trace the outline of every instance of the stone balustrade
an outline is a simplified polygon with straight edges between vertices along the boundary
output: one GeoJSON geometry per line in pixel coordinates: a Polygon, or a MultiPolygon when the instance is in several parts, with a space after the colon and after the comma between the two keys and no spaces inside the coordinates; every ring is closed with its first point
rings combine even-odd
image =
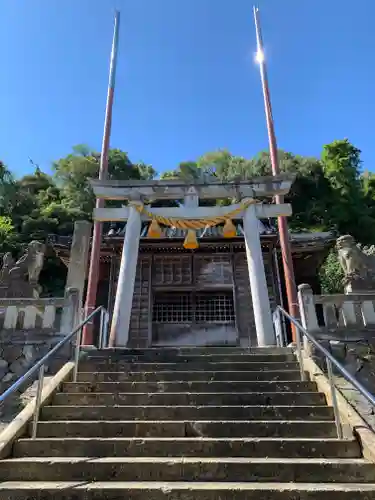
{"type": "Polygon", "coordinates": [[[76,304],[76,290],[69,290],[65,297],[43,298],[38,298],[0,299],[0,330],[20,330],[27,329],[52,330],[57,331],[68,328],[67,334],[73,327],[76,304]],[[64,314],[61,313],[65,310],[64,314]]]}
{"type": "Polygon", "coordinates": [[[359,293],[324,295],[314,295],[310,286],[305,284],[299,286],[298,292],[302,323],[304,327],[318,338],[326,338],[332,340],[375,340],[375,293],[359,293]]]}
{"type": "MultiPolygon", "coordinates": [[[[11,299],[0,299],[0,392],[2,392],[13,382],[49,351],[64,336],[71,332],[78,320],[79,307],[78,298],[78,291],[69,288],[64,298],[33,299],[29,298],[11,299]]],[[[71,346],[66,346],[59,353],[53,361],[57,366],[71,355],[71,346]]]]}
{"type": "Polygon", "coordinates": [[[46,299],[0,299],[0,328],[5,330],[26,329],[32,329],[36,328],[43,329],[55,329],[60,318],[59,310],[63,308],[66,302],[65,298],[50,298],[46,299]]]}
{"type": "MultiPolygon", "coordinates": [[[[314,295],[310,286],[305,284],[299,286],[298,292],[301,320],[304,327],[330,351],[337,360],[371,392],[374,393],[375,377],[375,293],[359,293],[324,295],[314,295]]],[[[357,410],[368,424],[375,429],[375,421],[374,410],[364,397],[357,391],[335,370],[336,385],[347,399],[357,410]]],[[[312,348],[310,354],[318,365],[324,370],[326,369],[325,361],[317,349],[312,348]]]]}

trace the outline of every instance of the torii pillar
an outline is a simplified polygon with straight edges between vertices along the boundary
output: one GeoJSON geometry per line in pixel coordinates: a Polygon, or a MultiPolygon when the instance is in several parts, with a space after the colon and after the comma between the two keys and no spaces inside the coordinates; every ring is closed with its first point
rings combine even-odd
{"type": "Polygon", "coordinates": [[[109,347],[121,346],[126,347],[128,343],[135,282],[141,229],[141,215],[135,206],[129,206],[129,215],[126,226],[118,281],[115,301],[110,331],[109,342],[109,347]]]}
{"type": "Polygon", "coordinates": [[[263,256],[261,246],[258,219],[256,215],[255,205],[251,205],[244,210],[243,224],[247,261],[252,301],[257,338],[259,347],[275,345],[276,341],[273,326],[268,290],[266,279],[263,256]]]}

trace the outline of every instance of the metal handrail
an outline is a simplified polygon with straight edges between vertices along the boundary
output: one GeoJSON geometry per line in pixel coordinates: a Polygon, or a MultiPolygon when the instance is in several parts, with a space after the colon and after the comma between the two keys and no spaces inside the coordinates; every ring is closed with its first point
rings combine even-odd
{"type": "MultiPolygon", "coordinates": [[[[280,306],[278,305],[276,309],[280,313],[284,315],[297,329],[296,343],[297,353],[301,374],[301,381],[305,380],[304,362],[302,352],[302,345],[300,335],[301,332],[325,357],[329,382],[337,432],[339,440],[343,438],[343,434],[339,409],[338,408],[337,395],[336,393],[337,389],[334,383],[332,365],[334,365],[346,380],[351,383],[370,404],[375,408],[375,396],[366,389],[356,378],[352,376],[338,360],[309,332],[292,316],[280,306]]],[[[280,322],[280,315],[278,319],[280,322]]]]}
{"type": "Polygon", "coordinates": [[[33,421],[32,438],[36,438],[40,410],[43,384],[45,368],[46,363],[64,346],[77,334],[74,352],[74,358],[73,381],[77,382],[78,369],[81,346],[82,328],[95,316],[100,312],[101,316],[100,325],[100,336],[99,347],[103,349],[108,325],[108,313],[103,306],[99,306],[83,320],[67,335],[43,357],[23,375],[6,390],[0,396],[0,404],[3,404],[7,398],[13,394],[39,370],[35,407],[34,410],[33,421]]]}

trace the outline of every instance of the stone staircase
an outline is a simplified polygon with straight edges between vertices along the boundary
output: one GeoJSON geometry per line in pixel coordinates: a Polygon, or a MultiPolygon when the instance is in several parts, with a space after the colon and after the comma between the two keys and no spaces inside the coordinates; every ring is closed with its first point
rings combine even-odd
{"type": "Polygon", "coordinates": [[[375,464],[364,461],[356,439],[338,440],[332,410],[312,382],[301,382],[295,357],[289,349],[255,349],[251,352],[237,348],[200,348],[97,351],[80,364],[79,382],[65,383],[50,405],[43,408],[37,439],[22,438],[15,443],[12,458],[0,461],[0,500],[288,500],[375,500],[375,464]]]}

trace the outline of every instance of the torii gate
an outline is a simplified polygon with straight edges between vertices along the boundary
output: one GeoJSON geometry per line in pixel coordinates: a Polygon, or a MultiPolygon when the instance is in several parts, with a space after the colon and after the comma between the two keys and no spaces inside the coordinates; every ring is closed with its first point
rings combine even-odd
{"type": "Polygon", "coordinates": [[[236,212],[236,218],[242,218],[251,291],[258,346],[270,346],[275,344],[275,339],[260,239],[258,219],[282,216],[290,216],[292,212],[290,204],[266,204],[260,201],[278,195],[286,195],[289,191],[295,176],[290,174],[282,174],[278,176],[258,177],[245,181],[222,183],[218,181],[204,181],[184,182],[177,180],[145,181],[134,181],[92,180],[91,184],[96,197],[105,200],[128,200],[128,205],[121,208],[94,208],[93,219],[100,222],[115,221],[127,221],[110,334],[110,346],[127,347],[132,306],[142,220],[150,220],[159,217],[177,219],[181,221],[206,221],[220,218],[223,222],[229,213],[236,212]],[[163,208],[148,208],[144,210],[144,201],[150,202],[163,199],[168,200],[184,200],[183,207],[163,208]],[[240,202],[229,206],[199,207],[199,199],[229,199],[234,199],[240,202]]]}

